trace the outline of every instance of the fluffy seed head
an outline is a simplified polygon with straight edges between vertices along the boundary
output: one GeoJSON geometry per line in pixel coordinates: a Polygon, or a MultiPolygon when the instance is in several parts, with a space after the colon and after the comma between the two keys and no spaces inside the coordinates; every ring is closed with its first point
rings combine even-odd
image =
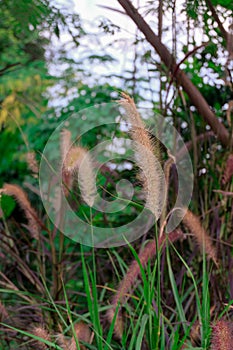
{"type": "Polygon", "coordinates": [[[36,219],[38,216],[36,212],[32,207],[25,192],[19,186],[12,184],[4,184],[3,191],[4,189],[4,193],[15,198],[25,213],[25,215],[28,221],[28,228],[33,237],[34,238],[38,239],[39,237],[39,226],[36,219]]]}
{"type": "MultiPolygon", "coordinates": [[[[42,327],[35,327],[32,332],[34,335],[48,341],[51,341],[50,336],[47,330],[46,330],[42,327]]],[[[42,341],[36,340],[35,343],[36,349],[41,350],[47,350],[48,348],[48,346],[44,343],[42,341]]]]}
{"type": "Polygon", "coordinates": [[[146,206],[155,216],[157,220],[161,213],[165,193],[164,188],[164,179],[162,170],[159,162],[155,155],[159,153],[155,148],[153,143],[138,112],[133,99],[124,93],[121,94],[123,98],[119,102],[120,105],[122,105],[126,112],[126,117],[131,126],[130,134],[135,143],[134,147],[135,155],[136,162],[139,167],[141,172],[140,177],[144,191],[147,195],[147,199],[146,206]]]}
{"type": "Polygon", "coordinates": [[[203,246],[208,257],[212,259],[215,263],[217,265],[218,265],[217,260],[217,253],[215,248],[212,243],[211,239],[205,230],[202,226],[198,217],[189,210],[187,210],[185,215],[183,219],[183,221],[185,225],[192,233],[196,239],[198,244],[202,250],[203,246]]]}
{"type": "MultiPolygon", "coordinates": [[[[76,338],[77,338],[79,342],[83,342],[91,344],[92,340],[92,333],[88,325],[83,322],[77,322],[79,323],[75,324],[74,329],[76,334],[76,338]]],[[[72,337],[69,348],[69,350],[75,350],[77,349],[75,337],[72,337]]],[[[83,345],[79,344],[81,350],[85,350],[87,348],[83,345]]]]}
{"type": "Polygon", "coordinates": [[[64,128],[61,132],[60,146],[61,152],[61,156],[63,162],[71,146],[71,132],[69,130],[65,129],[64,128]]]}
{"type": "Polygon", "coordinates": [[[214,326],[213,325],[212,331],[211,350],[232,350],[233,348],[233,326],[232,322],[228,322],[223,320],[218,320],[214,326]]]}
{"type": "Polygon", "coordinates": [[[94,177],[93,163],[90,155],[86,149],[82,147],[72,147],[67,154],[63,164],[64,172],[65,176],[71,176],[73,182],[77,173],[78,173],[78,178],[79,184],[81,191],[82,196],[85,202],[91,207],[93,206],[96,194],[95,175],[94,177]]]}
{"type": "Polygon", "coordinates": [[[27,163],[29,167],[29,168],[32,172],[34,177],[36,178],[38,177],[39,169],[35,154],[35,152],[31,151],[33,152],[28,152],[26,156],[27,158],[27,163]]]}

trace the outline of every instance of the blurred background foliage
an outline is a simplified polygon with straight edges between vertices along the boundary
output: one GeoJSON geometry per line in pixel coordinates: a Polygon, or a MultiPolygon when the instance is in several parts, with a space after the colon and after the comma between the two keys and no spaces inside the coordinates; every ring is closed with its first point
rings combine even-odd
{"type": "MultiPolygon", "coordinates": [[[[170,77],[167,70],[138,30],[127,35],[125,39],[116,35],[125,30],[108,18],[98,17],[95,23],[96,27],[83,21],[78,14],[72,13],[70,5],[47,1],[2,1],[1,3],[0,58],[0,100],[1,104],[0,117],[1,136],[0,183],[13,178],[21,182],[27,173],[25,155],[27,151],[41,152],[50,134],[59,122],[67,117],[69,113],[78,111],[95,103],[107,102],[117,98],[119,89],[128,91],[138,101],[167,117],[171,117],[186,141],[192,139],[191,131],[196,134],[204,133],[208,128],[190,103],[185,93],[173,84],[170,86],[170,77]],[[122,65],[121,74],[114,73],[114,68],[120,61],[126,47],[130,53],[126,53],[127,64],[122,65]]],[[[156,31],[159,26],[164,38],[163,42],[168,46],[178,61],[186,57],[181,66],[227,128],[232,128],[226,118],[228,102],[232,100],[232,87],[231,64],[232,51],[219,29],[207,3],[187,0],[177,5],[173,2],[162,1],[163,22],[158,22],[159,3],[147,0],[142,10],[156,31]],[[198,45],[204,45],[198,50],[198,45]]],[[[230,1],[212,1],[226,27],[231,25],[232,5],[230,1]]],[[[199,159],[198,172],[204,167],[204,159],[199,159]]]]}

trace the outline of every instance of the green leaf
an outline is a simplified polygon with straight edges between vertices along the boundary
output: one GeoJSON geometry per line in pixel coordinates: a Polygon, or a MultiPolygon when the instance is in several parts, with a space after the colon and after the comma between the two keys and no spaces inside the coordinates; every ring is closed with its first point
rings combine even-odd
{"type": "Polygon", "coordinates": [[[3,194],[2,195],[0,201],[0,206],[3,212],[4,217],[7,218],[10,216],[14,209],[16,205],[16,204],[13,198],[7,195],[3,194]]]}

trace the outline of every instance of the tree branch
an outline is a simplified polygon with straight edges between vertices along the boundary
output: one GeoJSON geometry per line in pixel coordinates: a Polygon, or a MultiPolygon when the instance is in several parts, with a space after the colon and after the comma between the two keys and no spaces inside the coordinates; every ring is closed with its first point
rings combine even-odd
{"type": "Polygon", "coordinates": [[[216,116],[200,92],[180,68],[177,69],[177,65],[174,58],[169,51],[165,45],[160,41],[158,36],[155,34],[147,23],[138,12],[129,0],[118,0],[118,1],[124,9],[130,18],[134,21],[136,25],[141,31],[145,36],[147,40],[157,52],[164,63],[173,75],[175,75],[177,82],[181,85],[193,104],[197,109],[200,114],[209,125],[217,136],[221,143],[225,146],[229,145],[229,134],[227,130],[222,123],[218,120],[216,116]]]}
{"type": "Polygon", "coordinates": [[[226,30],[224,28],[222,23],[219,18],[217,13],[213,5],[210,0],[206,0],[206,3],[211,12],[214,19],[217,23],[221,33],[223,37],[227,42],[228,39],[228,34],[226,30]]]}
{"type": "Polygon", "coordinates": [[[14,64],[10,64],[1,69],[0,70],[0,76],[1,76],[8,70],[13,67],[20,65],[22,63],[12,63],[14,64]]]}
{"type": "Polygon", "coordinates": [[[162,35],[163,19],[163,0],[159,0],[158,13],[158,36],[160,40],[162,39],[162,35]]]}

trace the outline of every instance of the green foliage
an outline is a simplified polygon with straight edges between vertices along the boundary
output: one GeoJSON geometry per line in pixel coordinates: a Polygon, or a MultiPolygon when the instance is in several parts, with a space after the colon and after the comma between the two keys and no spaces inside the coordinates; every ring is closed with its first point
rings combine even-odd
{"type": "Polygon", "coordinates": [[[3,213],[4,218],[7,219],[11,214],[15,208],[16,204],[12,197],[6,196],[8,195],[1,194],[0,201],[0,207],[3,213]]]}
{"type": "Polygon", "coordinates": [[[17,3],[14,1],[1,1],[1,21],[0,44],[1,48],[0,61],[0,100],[1,104],[0,115],[0,123],[1,137],[0,146],[4,153],[0,163],[1,172],[0,177],[2,178],[7,171],[9,176],[20,178],[26,170],[23,155],[25,152],[25,143],[28,148],[28,142],[27,137],[23,133],[23,129],[25,125],[31,125],[40,123],[41,114],[45,111],[47,103],[43,96],[48,86],[52,85],[52,78],[48,73],[44,55],[45,47],[49,41],[40,35],[46,25],[44,21],[49,11],[49,7],[43,2],[21,1],[17,3]]]}
{"type": "Polygon", "coordinates": [[[196,20],[198,17],[199,1],[197,0],[193,1],[191,0],[187,0],[186,3],[186,7],[187,15],[193,19],[196,20]]]}
{"type": "Polygon", "coordinates": [[[232,10],[233,10],[233,5],[231,0],[211,0],[211,3],[215,6],[219,5],[227,9],[232,10]]]}

